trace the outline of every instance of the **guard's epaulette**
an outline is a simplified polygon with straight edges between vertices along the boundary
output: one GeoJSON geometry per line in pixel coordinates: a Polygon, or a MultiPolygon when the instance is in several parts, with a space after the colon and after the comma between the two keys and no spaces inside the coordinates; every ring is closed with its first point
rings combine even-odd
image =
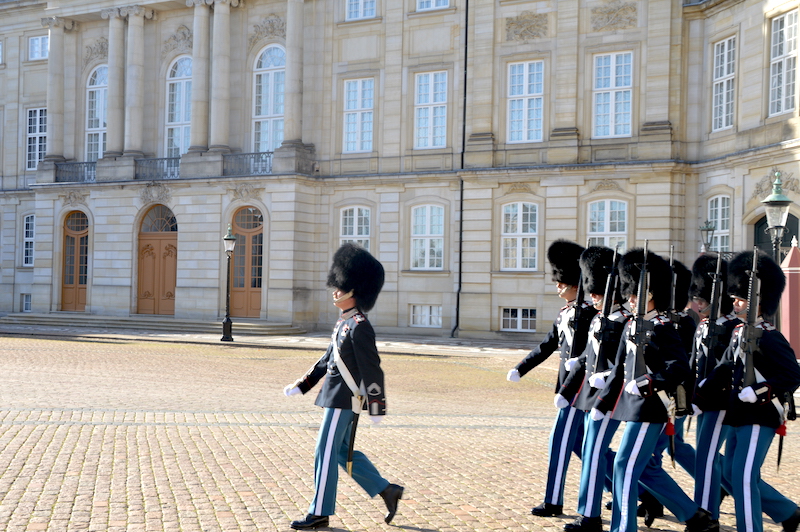
{"type": "Polygon", "coordinates": [[[583,303],[582,301],[581,308],[584,309],[589,308],[593,306],[592,304],[586,301],[584,301],[583,303]]]}
{"type": "Polygon", "coordinates": [[[660,324],[663,325],[671,323],[671,320],[666,316],[660,315],[660,314],[655,316],[650,320],[654,323],[660,324]]]}
{"type": "Polygon", "coordinates": [[[362,323],[360,322],[366,321],[367,318],[361,313],[359,312],[354,315],[353,318],[357,323],[362,323]]]}
{"type": "Polygon", "coordinates": [[[766,331],[775,331],[776,327],[772,324],[766,321],[762,321],[762,322],[758,324],[758,327],[766,331]]]}

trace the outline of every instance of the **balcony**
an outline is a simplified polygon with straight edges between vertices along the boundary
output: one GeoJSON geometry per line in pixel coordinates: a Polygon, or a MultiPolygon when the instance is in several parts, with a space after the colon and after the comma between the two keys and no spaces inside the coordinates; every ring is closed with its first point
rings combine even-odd
{"type": "Polygon", "coordinates": [[[172,158],[157,158],[135,159],[135,180],[155,180],[178,179],[180,176],[180,157],[172,158]]]}
{"type": "Polygon", "coordinates": [[[272,152],[261,152],[259,153],[250,153],[228,154],[224,155],[223,164],[223,176],[240,176],[263,175],[268,175],[272,173],[272,152]]]}
{"type": "Polygon", "coordinates": [[[56,168],[55,175],[55,181],[58,183],[94,183],[96,180],[96,162],[64,162],[62,163],[55,163],[56,168]]]}

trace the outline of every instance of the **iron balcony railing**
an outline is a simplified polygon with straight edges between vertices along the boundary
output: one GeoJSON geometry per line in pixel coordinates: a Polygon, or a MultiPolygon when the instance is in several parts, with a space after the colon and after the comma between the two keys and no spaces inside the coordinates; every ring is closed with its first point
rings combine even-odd
{"type": "Polygon", "coordinates": [[[65,162],[61,163],[56,163],[56,183],[79,182],[85,182],[92,183],[96,181],[96,162],[65,162]]]}
{"type": "Polygon", "coordinates": [[[223,176],[229,176],[267,175],[272,173],[272,152],[260,152],[258,153],[241,153],[224,155],[223,160],[223,176]]]}
{"type": "Polygon", "coordinates": [[[172,158],[157,158],[135,159],[135,179],[140,180],[153,180],[176,179],[180,178],[180,157],[172,158]]]}

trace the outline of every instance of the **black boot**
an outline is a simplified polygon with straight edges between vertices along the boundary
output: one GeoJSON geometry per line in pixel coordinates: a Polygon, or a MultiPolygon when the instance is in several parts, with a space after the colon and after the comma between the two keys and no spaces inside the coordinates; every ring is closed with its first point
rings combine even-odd
{"type": "Polygon", "coordinates": [[[291,528],[297,530],[304,530],[315,529],[329,526],[329,516],[319,516],[311,514],[308,514],[304,519],[293,521],[290,525],[291,528]]]}
{"type": "Polygon", "coordinates": [[[637,510],[637,516],[644,517],[644,523],[649,529],[657,517],[659,518],[663,517],[664,513],[663,505],[649,491],[645,490],[640,494],[639,498],[641,502],[637,510]]]}
{"type": "Polygon", "coordinates": [[[782,522],[782,525],[784,532],[796,532],[800,523],[800,507],[798,507],[790,518],[782,522]]]}
{"type": "Polygon", "coordinates": [[[563,511],[563,507],[560,505],[555,505],[545,502],[531,509],[531,513],[536,516],[543,517],[553,517],[562,515],[563,511]]]}
{"type": "Polygon", "coordinates": [[[399,501],[402,497],[404,489],[403,487],[395,484],[389,484],[380,494],[386,504],[387,510],[384,520],[388,524],[392,521],[397,511],[399,501]]]}
{"type": "Polygon", "coordinates": [[[602,521],[601,517],[590,517],[580,516],[571,523],[564,524],[563,530],[566,532],[603,532],[602,525],[602,521]]]}
{"type": "Polygon", "coordinates": [[[685,532],[708,532],[711,528],[713,519],[709,512],[702,508],[698,508],[695,514],[690,518],[686,522],[685,532]]]}

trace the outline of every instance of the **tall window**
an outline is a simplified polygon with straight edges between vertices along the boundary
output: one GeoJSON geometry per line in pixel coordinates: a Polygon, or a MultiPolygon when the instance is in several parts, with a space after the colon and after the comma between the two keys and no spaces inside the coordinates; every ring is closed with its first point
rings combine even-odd
{"type": "Polygon", "coordinates": [[[416,207],[412,211],[412,260],[411,269],[420,269],[439,270],[443,269],[443,258],[444,208],[436,205],[425,205],[416,207]]]}
{"type": "Polygon", "coordinates": [[[284,100],[286,53],[281,47],[273,45],[266,48],[260,55],[256,63],[254,77],[254,104],[253,131],[254,151],[258,153],[271,152],[282,144],[284,132],[284,100]]]}
{"type": "Polygon", "coordinates": [[[345,208],[341,210],[340,234],[340,245],[351,241],[362,246],[368,251],[370,250],[370,222],[371,210],[367,207],[358,206],[345,208]]]}
{"type": "Polygon", "coordinates": [[[713,95],[712,131],[716,131],[732,127],[734,114],[735,78],[736,39],[732,37],[715,44],[714,48],[713,95]]]}
{"type": "Polygon", "coordinates": [[[594,137],[622,137],[631,135],[632,62],[632,52],[597,55],[594,62],[594,94],[593,103],[594,137]]]}
{"type": "Polygon", "coordinates": [[[424,10],[444,8],[449,7],[449,0],[417,0],[417,11],[424,10]]]}
{"type": "Polygon", "coordinates": [[[798,9],[772,19],[771,28],[770,67],[770,87],[769,112],[771,116],[794,110],[795,106],[795,85],[797,54],[798,9]]]}
{"type": "Polygon", "coordinates": [[[508,134],[509,142],[528,142],[541,141],[543,132],[543,90],[544,62],[539,60],[534,62],[509,64],[508,134]]]}
{"type": "Polygon", "coordinates": [[[411,305],[411,321],[410,326],[415,327],[442,327],[442,309],[441,305],[411,305]]]}
{"type": "Polygon", "coordinates": [[[344,152],[368,152],[372,150],[373,126],[374,79],[351,80],[345,81],[344,143],[344,152]]]}
{"type": "Polygon", "coordinates": [[[520,202],[507,204],[502,207],[502,270],[533,270],[537,269],[538,208],[536,204],[520,202]]]}
{"type": "Polygon", "coordinates": [[[3,46],[3,42],[1,38],[0,39],[0,64],[3,64],[4,57],[3,53],[4,51],[3,46]]]}
{"type": "Polygon", "coordinates": [[[106,148],[107,108],[108,78],[108,67],[101,66],[93,71],[88,81],[87,98],[87,126],[86,149],[86,161],[94,162],[101,158],[106,148]]]}
{"type": "Polygon", "coordinates": [[[353,20],[367,18],[374,18],[376,15],[376,0],[347,0],[347,7],[346,20],[353,20]]]}
{"type": "Polygon", "coordinates": [[[447,94],[447,72],[433,72],[415,75],[415,135],[414,148],[431,148],[442,147],[446,146],[447,94]]]}
{"type": "Polygon", "coordinates": [[[166,149],[166,156],[171,158],[178,157],[188,151],[190,140],[191,114],[192,64],[191,58],[183,57],[173,63],[168,75],[167,90],[166,149]]]}
{"type": "Polygon", "coordinates": [[[23,238],[23,266],[34,266],[34,254],[35,232],[35,215],[29,215],[24,217],[23,238]]]}
{"type": "Polygon", "coordinates": [[[590,203],[588,207],[589,211],[588,216],[589,220],[588,229],[589,245],[596,246],[604,246],[617,249],[622,253],[627,247],[627,202],[615,200],[602,200],[590,203]]]}
{"type": "Polygon", "coordinates": [[[36,170],[38,164],[44,157],[46,149],[46,135],[47,131],[46,108],[41,108],[37,109],[28,109],[27,137],[27,149],[26,170],[36,170]]]}
{"type": "Polygon", "coordinates": [[[730,251],[730,227],[731,205],[731,197],[724,195],[720,195],[711,198],[708,203],[708,220],[715,225],[715,231],[711,243],[711,247],[709,251],[718,251],[723,252],[730,251]]]}
{"type": "Polygon", "coordinates": [[[30,37],[28,40],[28,60],[39,60],[48,58],[49,54],[49,35],[44,35],[42,36],[30,37]]]}

